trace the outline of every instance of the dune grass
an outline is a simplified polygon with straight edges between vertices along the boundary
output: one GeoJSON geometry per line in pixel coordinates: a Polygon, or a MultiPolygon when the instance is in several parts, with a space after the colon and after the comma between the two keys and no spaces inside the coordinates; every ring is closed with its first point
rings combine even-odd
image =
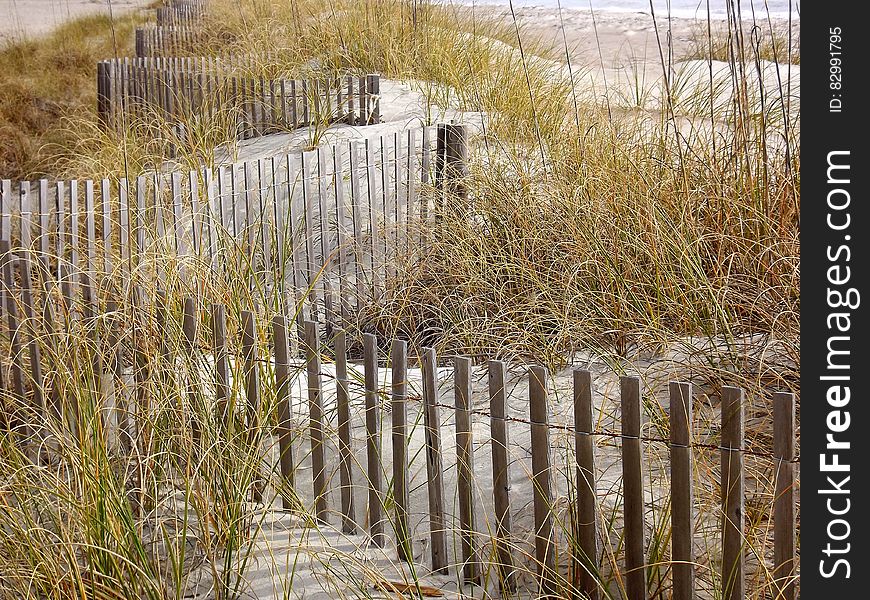
{"type": "MultiPolygon", "coordinates": [[[[488,114],[487,130],[473,140],[467,202],[448,206],[421,263],[403,265],[386,297],[368,307],[361,317],[384,336],[398,333],[444,354],[465,353],[562,366],[576,350],[591,350],[623,368],[637,357],[674,354],[681,368],[714,391],[724,383],[743,386],[756,401],[751,410],[753,444],[765,445],[770,416],[763,399],[775,387],[799,392],[799,266],[800,152],[797,140],[798,106],[781,86],[779,96],[759,95],[751,74],[774,55],[759,45],[736,50],[698,34],[698,60],[724,60],[737,86],[721,89],[722,102],[710,102],[708,86],[677,75],[642,90],[643,102],[625,102],[630,90],[611,88],[604,95],[583,93],[550,52],[526,42],[521,50],[512,27],[469,18],[450,8],[397,0],[219,1],[212,3],[205,27],[215,44],[206,48],[277,57],[253,69],[259,74],[380,73],[385,77],[411,80],[434,104],[488,114]]],[[[95,343],[89,320],[59,320],[60,334],[39,340],[53,380],[82,416],[78,434],[56,422],[46,442],[58,457],[50,468],[33,465],[7,435],[2,438],[0,555],[6,559],[2,580],[7,594],[57,598],[180,597],[197,562],[207,566],[220,599],[241,596],[258,520],[264,517],[248,500],[259,458],[243,434],[227,435],[204,399],[213,392],[201,374],[212,367],[201,354],[191,360],[180,326],[182,297],[192,292],[185,279],[169,281],[167,319],[133,320],[130,288],[117,312],[95,322],[106,330],[111,318],[126,321],[134,334],[120,343],[125,353],[139,352],[151,369],[141,397],[150,407],[132,444],[135,460],[123,459],[118,440],[107,441],[100,419],[104,399],[95,382],[94,356],[110,357],[116,349],[95,343]],[[193,444],[193,422],[199,423],[201,440],[193,444]],[[129,488],[141,489],[139,500],[130,503],[129,488]]],[[[46,39],[5,47],[0,82],[0,137],[5,153],[0,173],[11,178],[48,174],[81,177],[137,172],[167,159],[165,124],[138,123],[116,136],[99,130],[93,109],[96,60],[114,54],[108,20],[96,17],[71,24],[46,39]]],[[[240,311],[250,307],[243,260],[221,278],[205,281],[201,297],[228,305],[231,332],[238,330],[240,311]]],[[[184,140],[174,140],[185,166],[209,161],[212,147],[233,141],[230,126],[204,123],[184,140]]],[[[622,539],[616,507],[601,514],[606,540],[601,578],[618,598],[624,585],[619,572],[622,539]]],[[[760,482],[752,513],[751,552],[766,557],[770,499],[765,464],[752,471],[760,482]]],[[[699,507],[708,517],[716,513],[715,457],[698,457],[699,507]]],[[[698,569],[711,598],[722,596],[715,572],[716,531],[702,524],[698,529],[707,549],[698,569]]],[[[668,509],[665,499],[655,511],[648,559],[655,564],[668,560],[668,509]]],[[[275,424],[275,388],[264,376],[260,422],[275,424]]],[[[119,56],[130,53],[132,18],[114,22],[119,56]]],[[[173,261],[156,250],[137,277],[147,286],[156,264],[173,273],[173,261]]],[[[764,598],[776,586],[762,569],[752,575],[751,598],[764,598]]],[[[667,568],[650,570],[649,587],[654,596],[668,597],[667,568]]],[[[715,433],[714,394],[698,416],[715,433]]],[[[243,397],[243,366],[234,361],[233,397],[243,397]]],[[[570,520],[562,513],[556,528],[570,546],[570,520]]],[[[572,466],[566,451],[558,467],[570,475],[572,466]]],[[[660,467],[662,456],[649,452],[646,465],[660,467]]],[[[124,288],[119,271],[106,279],[124,288]]],[[[264,324],[275,308],[265,305],[264,324]]]]}
{"type": "MultiPolygon", "coordinates": [[[[760,334],[785,352],[776,365],[793,387],[797,365],[799,164],[796,123],[797,112],[783,87],[760,95],[754,80],[764,78],[758,61],[767,56],[748,46],[731,55],[730,68],[706,85],[702,66],[687,72],[665,64],[674,74],[664,83],[645,84],[643,112],[624,110],[625,89],[606,90],[607,103],[574,87],[567,71],[552,61],[552,54],[527,42],[520,52],[512,28],[445,7],[396,1],[323,3],[315,0],[280,4],[247,0],[213,4],[205,27],[226,51],[275,57],[252,70],[264,75],[377,71],[387,78],[412,79],[433,103],[488,114],[486,134],[475,142],[470,194],[483,228],[448,219],[445,234],[431,249],[426,271],[412,270],[379,315],[384,322],[403,321],[407,331],[438,331],[444,348],[498,351],[556,364],[574,348],[591,346],[623,355],[633,348],[677,342],[687,336],[725,337],[735,348],[727,370],[741,360],[740,338],[760,334]],[[437,298],[458,299],[454,307],[437,298]]],[[[128,174],[166,159],[165,149],[149,140],[169,136],[159,123],[155,129],[103,136],[96,127],[78,128],[80,149],[71,160],[57,161],[66,177],[111,173],[124,165],[128,174]]],[[[230,128],[204,125],[180,144],[183,168],[193,168],[218,142],[232,143],[230,128]]]]}
{"type": "Polygon", "coordinates": [[[4,178],[31,178],[58,173],[57,161],[83,151],[79,144],[80,128],[95,126],[96,82],[96,64],[99,60],[114,56],[130,56],[133,46],[133,28],[143,20],[138,14],[131,14],[111,19],[107,16],[89,16],[66,23],[44,37],[6,41],[0,49],[0,131],[0,172],[4,178]]]}

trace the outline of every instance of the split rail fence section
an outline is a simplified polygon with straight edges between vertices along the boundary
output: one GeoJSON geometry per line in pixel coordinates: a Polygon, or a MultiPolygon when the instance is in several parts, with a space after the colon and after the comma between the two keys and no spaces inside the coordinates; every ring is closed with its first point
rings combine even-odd
{"type": "MultiPolygon", "coordinates": [[[[603,567],[599,509],[602,489],[596,484],[596,436],[603,436],[621,443],[621,488],[604,492],[619,495],[624,526],[620,555],[625,599],[647,599],[650,568],[670,567],[673,599],[688,600],[695,595],[695,521],[693,457],[696,445],[720,450],[721,558],[716,557],[723,599],[745,599],[746,517],[744,507],[744,395],[740,388],[722,387],[721,437],[717,446],[695,444],[692,385],[684,382],[670,383],[670,435],[666,440],[644,435],[641,381],[635,377],[620,378],[621,431],[596,430],[591,372],[573,371],[573,425],[553,425],[549,375],[543,367],[528,368],[528,397],[511,403],[506,364],[500,361],[488,362],[488,410],[475,410],[472,404],[471,359],[453,358],[453,403],[441,401],[436,352],[425,348],[415,362],[422,370],[422,394],[410,394],[408,343],[394,339],[388,349],[379,348],[376,336],[364,333],[362,369],[348,362],[346,350],[351,341],[342,330],[323,345],[318,322],[304,322],[304,363],[289,359],[289,317],[277,314],[264,323],[255,310],[242,310],[234,320],[241,330],[237,337],[227,331],[228,307],[218,304],[206,308],[190,296],[179,310],[158,299],[150,308],[135,303],[107,304],[103,320],[95,313],[83,318],[144,332],[157,331],[159,352],[149,340],[108,328],[105,354],[91,362],[114,374],[111,386],[124,386],[122,374],[132,369],[134,385],[142,387],[155,372],[175,373],[192,390],[215,390],[215,397],[186,404],[178,427],[189,428],[194,443],[208,420],[242,422],[265,464],[275,465],[254,478],[250,491],[254,501],[263,501],[268,483],[285,509],[298,511],[300,499],[314,519],[327,524],[334,513],[347,534],[367,533],[376,546],[394,544],[401,560],[412,561],[417,528],[426,528],[426,559],[434,572],[455,572],[466,583],[496,583],[506,595],[514,592],[525,563],[534,564],[534,584],[545,597],[573,597],[578,591],[591,599],[610,597],[599,578],[603,567]],[[671,559],[664,565],[649,565],[645,494],[644,445],[658,442],[670,447],[671,559]],[[528,432],[534,512],[533,550],[513,531],[511,469],[518,470],[509,436],[528,432]],[[557,429],[573,436],[571,508],[567,517],[556,506],[552,435],[557,429]],[[425,460],[428,516],[416,523],[409,519],[410,465],[425,460]],[[482,489],[475,470],[475,419],[488,425],[492,476],[491,489],[482,489]],[[277,422],[260,417],[263,389],[276,389],[277,422]],[[304,372],[308,414],[302,416],[289,391],[304,372]],[[297,456],[301,443],[309,445],[304,461],[310,461],[310,485],[300,480],[297,456]],[[440,409],[453,412],[455,452],[444,451],[450,444],[440,409]],[[278,460],[268,458],[264,447],[270,436],[277,436],[278,460]],[[364,420],[364,452],[350,432],[364,420]],[[409,444],[422,425],[424,446],[414,451],[409,444]],[[328,406],[325,383],[334,379],[334,406],[328,406]],[[455,468],[455,490],[445,490],[445,474],[455,468]],[[492,505],[495,519],[485,529],[479,526],[492,505]],[[383,438],[391,434],[392,460],[384,454],[383,438]],[[352,492],[360,483],[367,489],[361,504],[352,492]],[[389,384],[381,385],[383,365],[390,369],[389,384]],[[450,510],[450,497],[458,504],[458,519],[450,510]],[[176,347],[177,331],[183,331],[185,343],[176,347]],[[179,363],[173,352],[187,354],[187,362],[179,363]],[[557,538],[572,540],[567,548],[558,546],[557,538]],[[528,413],[516,414],[516,405],[528,406],[528,413]],[[340,496],[340,506],[330,506],[332,495],[340,496]],[[327,372],[324,358],[336,368],[327,372]]],[[[76,376],[69,364],[43,364],[41,352],[55,342],[57,327],[75,327],[74,321],[48,288],[34,290],[31,285],[45,269],[32,265],[28,251],[14,255],[5,240],[0,243],[5,315],[11,349],[9,374],[3,371],[3,427],[39,461],[36,447],[49,448],[46,424],[56,421],[74,429],[83,423],[77,403],[65,400],[57,382],[76,376]]],[[[776,489],[773,511],[774,551],[774,597],[795,599],[795,395],[775,393],[771,466],[776,489]]],[[[113,406],[115,433],[105,427],[106,444],[118,444],[127,453],[142,436],[142,416],[158,398],[139,393],[120,393],[113,406]]],[[[133,506],[141,506],[147,486],[130,489],[133,506]]]]}

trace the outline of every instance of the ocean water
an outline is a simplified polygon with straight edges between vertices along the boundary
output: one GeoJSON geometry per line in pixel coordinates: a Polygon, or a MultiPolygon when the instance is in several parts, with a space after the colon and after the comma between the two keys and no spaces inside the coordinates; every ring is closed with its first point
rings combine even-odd
{"type": "MultiPolygon", "coordinates": [[[[774,18],[787,18],[790,13],[792,19],[799,20],[800,4],[799,0],[731,0],[735,6],[739,4],[743,19],[751,17],[753,7],[757,16],[769,15],[774,18]]],[[[650,13],[650,0],[560,0],[563,9],[581,9],[598,11],[617,12],[650,13]]],[[[708,11],[708,0],[652,0],[652,4],[657,16],[668,16],[687,18],[706,18],[708,11]]],[[[554,7],[558,5],[557,0],[513,0],[513,7],[554,7]]],[[[726,17],[728,0],[709,0],[709,11],[712,17],[721,18],[726,17]]],[[[507,6],[510,0],[461,0],[461,4],[487,4],[507,6]]]]}

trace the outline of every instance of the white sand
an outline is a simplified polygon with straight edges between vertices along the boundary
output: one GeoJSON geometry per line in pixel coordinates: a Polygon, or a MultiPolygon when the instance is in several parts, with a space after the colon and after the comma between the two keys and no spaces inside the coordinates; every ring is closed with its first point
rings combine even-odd
{"type": "MultiPolygon", "coordinates": [[[[698,102],[712,93],[717,114],[726,114],[732,95],[733,79],[729,64],[723,62],[685,59],[695,37],[705,35],[707,24],[686,18],[652,18],[649,14],[565,9],[560,14],[555,8],[520,7],[515,12],[523,41],[541,40],[543,47],[556,49],[557,60],[528,54],[526,60],[552,72],[555,77],[565,80],[570,76],[581,102],[607,103],[611,109],[642,110],[656,117],[665,107],[664,72],[668,72],[675,115],[684,132],[709,126],[709,104],[698,102]],[[669,39],[672,44],[671,55],[667,50],[669,39]]],[[[471,125],[474,130],[481,131],[486,125],[486,114],[462,112],[455,105],[439,106],[427,100],[427,96],[454,97],[449,93],[432,94],[423,81],[400,82],[381,79],[381,124],[367,127],[332,126],[322,140],[326,143],[349,139],[373,138],[411,127],[453,120],[471,125]]],[[[800,113],[800,66],[760,61],[760,69],[749,63],[745,74],[750,101],[757,102],[763,96],[768,107],[788,105],[793,116],[800,113]]],[[[217,163],[276,155],[310,146],[311,134],[307,129],[246,140],[217,154],[217,163]]],[[[455,10],[465,12],[469,19],[499,19],[513,25],[509,9],[504,6],[485,5],[474,8],[459,5],[455,10]]],[[[520,58],[516,47],[490,39],[505,54],[520,58]]],[[[772,20],[773,27],[779,29],[788,25],[785,21],[772,20]]],[[[712,29],[725,27],[721,19],[712,21],[712,29]]],[[[774,136],[773,145],[781,144],[781,136],[774,136]]],[[[771,26],[765,21],[758,24],[765,30],[771,26]]],[[[720,121],[716,127],[728,126],[720,121]]]]}
{"type": "MultiPolygon", "coordinates": [[[[664,48],[664,61],[669,59],[667,48],[670,43],[673,58],[678,60],[694,47],[694,39],[707,33],[707,22],[678,16],[669,18],[658,12],[654,20],[648,10],[641,12],[622,12],[569,8],[563,8],[561,12],[552,7],[516,7],[514,12],[522,35],[527,40],[538,40],[564,55],[566,46],[573,61],[586,66],[598,65],[607,68],[625,66],[626,62],[646,61],[660,65],[662,60],[659,48],[664,48]]],[[[473,9],[459,8],[481,18],[496,18],[513,27],[514,22],[506,1],[504,6],[483,5],[473,9]]],[[[778,30],[786,28],[788,22],[781,17],[771,17],[769,24],[767,17],[759,12],[756,16],[758,26],[766,31],[771,23],[778,30]]],[[[712,16],[711,27],[714,32],[725,27],[724,18],[712,16]]],[[[748,30],[751,25],[751,18],[744,14],[744,27],[748,30]]],[[[794,21],[793,27],[796,34],[800,21],[794,21]]]]}

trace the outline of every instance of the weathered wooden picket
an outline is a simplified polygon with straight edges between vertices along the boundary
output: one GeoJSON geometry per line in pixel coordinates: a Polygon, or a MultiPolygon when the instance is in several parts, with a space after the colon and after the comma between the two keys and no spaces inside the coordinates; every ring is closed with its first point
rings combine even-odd
{"type": "MultiPolygon", "coordinates": [[[[601,580],[600,494],[620,495],[624,535],[622,568],[625,598],[648,598],[645,490],[651,483],[644,469],[645,444],[670,447],[671,552],[669,562],[674,598],[694,598],[696,561],[693,458],[697,447],[721,450],[721,558],[717,558],[723,598],[744,598],[746,518],[744,512],[744,394],[739,388],[721,387],[721,436],[717,444],[698,443],[694,430],[693,389],[689,382],[670,383],[670,437],[660,439],[645,433],[641,379],[627,375],[620,379],[621,433],[598,429],[593,424],[593,391],[590,371],[573,371],[573,424],[553,425],[550,374],[538,365],[528,369],[528,414],[511,409],[505,363],[489,361],[488,410],[473,409],[470,358],[453,358],[453,403],[442,401],[435,351],[425,348],[414,361],[401,339],[381,348],[375,335],[337,332],[324,343],[318,322],[304,322],[303,362],[290,358],[288,316],[280,314],[262,323],[255,308],[238,312],[239,336],[227,335],[227,307],[216,303],[208,311],[190,296],[179,311],[158,294],[154,304],[142,303],[147,295],[139,290],[134,299],[91,305],[92,313],[74,317],[66,290],[59,301],[40,253],[11,249],[7,240],[0,241],[0,268],[9,347],[9,376],[2,376],[3,426],[39,462],[52,422],[80,428],[82,421],[74,402],[64,401],[61,380],[74,377],[71,365],[45,364],[41,352],[54,342],[57,326],[75,329],[77,320],[102,325],[83,328],[94,335],[95,356],[80,358],[110,375],[114,389],[128,385],[122,375],[133,370],[133,393],[117,393],[103,435],[135,460],[131,447],[141,436],[140,403],[149,404],[135,391],[151,374],[194,369],[180,380],[200,381],[199,364],[214,364],[214,396],[202,407],[194,390],[184,418],[194,439],[207,419],[229,420],[228,401],[246,421],[249,443],[261,447],[265,463],[278,462],[275,479],[264,471],[251,485],[252,500],[261,502],[273,488],[284,509],[299,510],[299,498],[320,524],[331,523],[332,464],[338,463],[340,505],[336,519],[346,533],[358,534],[363,523],[373,544],[385,547],[392,531],[399,559],[413,561],[415,528],[428,526],[428,561],[434,572],[456,572],[466,584],[496,582],[507,595],[517,588],[516,574],[526,560],[535,566],[537,592],[546,597],[609,597],[601,580]],[[511,524],[511,470],[517,470],[507,433],[529,432],[534,516],[534,550],[527,555],[511,524]],[[574,500],[567,517],[556,510],[554,448],[550,436],[555,432],[571,434],[575,443],[568,474],[574,500]],[[595,438],[618,440],[622,449],[621,489],[605,491],[596,484],[595,438]],[[445,503],[445,439],[440,409],[452,412],[456,439],[454,464],[458,520],[445,503]],[[416,523],[409,520],[410,464],[425,456],[428,518],[416,523]],[[475,475],[475,419],[489,421],[493,485],[484,490],[475,475]],[[310,443],[311,495],[306,497],[307,484],[299,480],[293,448],[303,437],[310,443]],[[277,390],[277,423],[259,421],[263,386],[277,390]],[[303,381],[309,414],[302,416],[289,396],[294,381],[303,381]],[[480,528],[481,499],[495,503],[495,527],[480,528]],[[391,413],[392,461],[388,461],[382,445],[385,409],[391,413]],[[350,429],[364,420],[365,461],[360,460],[350,429]],[[362,365],[350,363],[346,354],[350,336],[363,347],[362,365]],[[157,331],[161,339],[156,356],[136,331],[157,331]],[[415,395],[409,387],[409,367],[422,367],[421,389],[415,395]],[[409,445],[420,422],[424,430],[423,453],[411,453],[409,445]],[[268,459],[265,438],[277,436],[280,457],[268,459]],[[362,519],[352,489],[361,485],[367,489],[362,519]],[[449,561],[447,532],[458,533],[454,562],[449,561]],[[326,381],[334,381],[334,407],[328,403],[326,381]],[[384,364],[391,369],[390,384],[382,386],[384,364]],[[187,363],[178,363],[169,348],[187,355],[187,363]],[[210,341],[201,322],[210,313],[210,341]],[[185,335],[183,347],[173,346],[180,330],[185,335]],[[364,411],[352,410],[364,397],[364,411]],[[485,544],[493,549],[489,559],[482,549],[485,544]],[[385,362],[378,354],[389,347],[385,362]],[[230,378],[243,383],[230,387],[230,378]],[[146,324],[156,318],[158,328],[146,324]]],[[[794,394],[776,393],[773,417],[774,447],[764,455],[777,482],[773,510],[775,597],[794,600],[795,594],[794,394]]],[[[139,505],[143,491],[134,485],[129,491],[132,503],[139,505]]]]}
{"type": "Polygon", "coordinates": [[[106,127],[122,130],[138,122],[149,122],[157,119],[174,124],[190,123],[194,118],[212,123],[219,115],[236,122],[237,138],[243,139],[279,132],[289,131],[314,124],[327,125],[341,122],[356,125],[365,125],[380,122],[379,77],[376,73],[361,77],[346,76],[329,79],[269,79],[249,76],[254,58],[218,57],[186,57],[148,58],[122,58],[99,61],[97,71],[97,114],[106,127]]]}

